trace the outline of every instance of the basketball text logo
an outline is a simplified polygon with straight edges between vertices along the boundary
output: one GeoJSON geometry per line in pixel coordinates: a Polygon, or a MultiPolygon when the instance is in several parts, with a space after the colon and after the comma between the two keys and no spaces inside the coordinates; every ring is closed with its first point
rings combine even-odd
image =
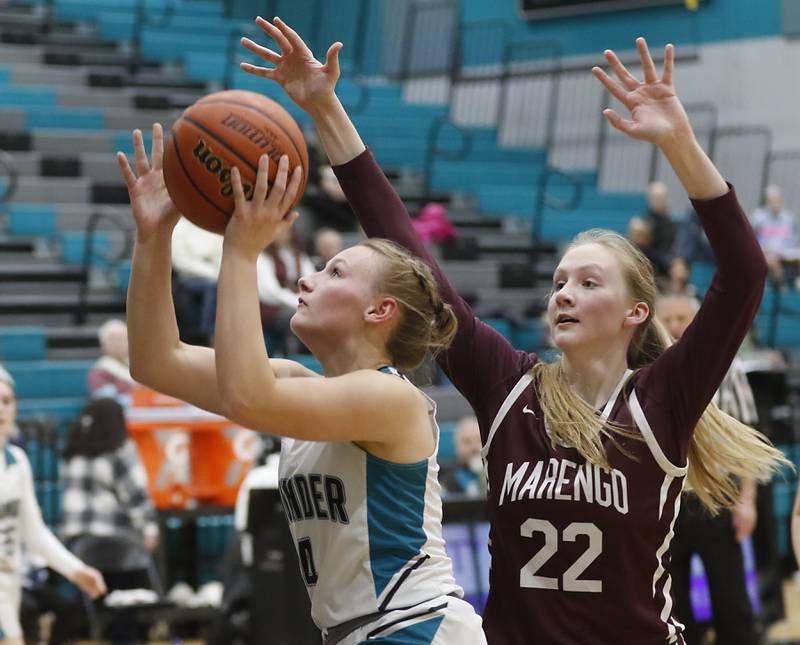
{"type": "Polygon", "coordinates": [[[262,130],[239,115],[230,114],[221,121],[222,125],[245,137],[267,154],[274,163],[278,163],[283,152],[276,144],[275,136],[270,132],[262,130]]]}
{"type": "MultiPolygon", "coordinates": [[[[225,165],[222,159],[214,153],[213,149],[208,144],[201,136],[198,140],[196,145],[193,150],[193,155],[201,164],[206,171],[213,176],[217,176],[220,186],[220,196],[227,198],[232,197],[233,191],[231,181],[231,167],[225,165]]],[[[254,185],[243,180],[243,186],[244,192],[247,198],[251,198],[253,191],[254,185]]]]}

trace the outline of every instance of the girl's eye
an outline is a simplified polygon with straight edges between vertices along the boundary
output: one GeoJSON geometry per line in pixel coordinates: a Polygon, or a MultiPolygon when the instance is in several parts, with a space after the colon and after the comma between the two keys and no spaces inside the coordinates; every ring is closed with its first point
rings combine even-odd
{"type": "Polygon", "coordinates": [[[555,283],[554,284],[554,290],[557,291],[561,289],[564,285],[565,283],[563,281],[559,281],[555,283]]]}
{"type": "Polygon", "coordinates": [[[340,274],[337,268],[333,268],[330,273],[331,276],[340,276],[340,274]]]}
{"type": "Polygon", "coordinates": [[[586,280],[583,282],[583,286],[588,288],[592,288],[596,286],[596,284],[594,281],[590,280],[586,280]]]}

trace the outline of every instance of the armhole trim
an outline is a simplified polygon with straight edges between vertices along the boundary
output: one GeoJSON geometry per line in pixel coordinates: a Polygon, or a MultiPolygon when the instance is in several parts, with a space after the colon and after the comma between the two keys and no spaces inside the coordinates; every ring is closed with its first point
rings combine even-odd
{"type": "Polygon", "coordinates": [[[490,428],[486,441],[481,451],[483,458],[487,458],[491,443],[501,423],[504,419],[509,411],[520,395],[533,379],[533,374],[529,369],[519,380],[507,396],[497,413],[490,428]]]}
{"type": "Polygon", "coordinates": [[[666,457],[661,448],[649,423],[646,418],[639,402],[634,388],[631,392],[629,403],[630,408],[634,421],[642,434],[649,449],[657,463],[665,473],[674,477],[681,477],[687,474],[688,469],[688,465],[681,467],[674,464],[666,457]]]}

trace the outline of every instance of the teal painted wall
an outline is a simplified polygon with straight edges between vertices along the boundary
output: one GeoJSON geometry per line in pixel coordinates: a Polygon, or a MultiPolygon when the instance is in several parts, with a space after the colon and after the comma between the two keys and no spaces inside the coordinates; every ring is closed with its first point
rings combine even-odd
{"type": "Polygon", "coordinates": [[[662,45],[669,41],[679,44],[694,44],[736,39],[774,36],[781,33],[781,0],[707,0],[696,13],[688,11],[682,6],[664,7],[531,22],[522,20],[518,14],[516,0],[462,0],[463,16],[465,23],[502,19],[516,22],[512,32],[514,40],[552,39],[559,42],[565,55],[598,53],[607,48],[630,49],[636,36],[643,35],[654,45],[662,45]]]}

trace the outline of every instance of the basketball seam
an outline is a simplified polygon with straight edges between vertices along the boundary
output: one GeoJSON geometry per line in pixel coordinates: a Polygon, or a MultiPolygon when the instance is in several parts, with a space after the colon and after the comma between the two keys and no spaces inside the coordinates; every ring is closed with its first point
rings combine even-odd
{"type": "MultiPolygon", "coordinates": [[[[302,156],[291,134],[277,121],[267,113],[249,104],[233,100],[225,99],[223,100],[208,100],[202,101],[197,105],[222,104],[229,104],[234,105],[252,110],[256,112],[271,122],[285,135],[295,152],[302,165],[302,156]]],[[[292,119],[291,115],[287,111],[287,115],[292,119]]],[[[191,118],[183,116],[187,119],[191,121],[191,118]]],[[[281,108],[280,104],[276,102],[281,108]]],[[[302,135],[302,130],[300,134],[302,135]]]]}
{"type": "Polygon", "coordinates": [[[169,137],[173,144],[178,161],[185,176],[200,196],[212,206],[215,208],[230,221],[231,215],[224,210],[206,195],[196,183],[186,168],[182,159],[175,135],[171,132],[169,137]]]}

